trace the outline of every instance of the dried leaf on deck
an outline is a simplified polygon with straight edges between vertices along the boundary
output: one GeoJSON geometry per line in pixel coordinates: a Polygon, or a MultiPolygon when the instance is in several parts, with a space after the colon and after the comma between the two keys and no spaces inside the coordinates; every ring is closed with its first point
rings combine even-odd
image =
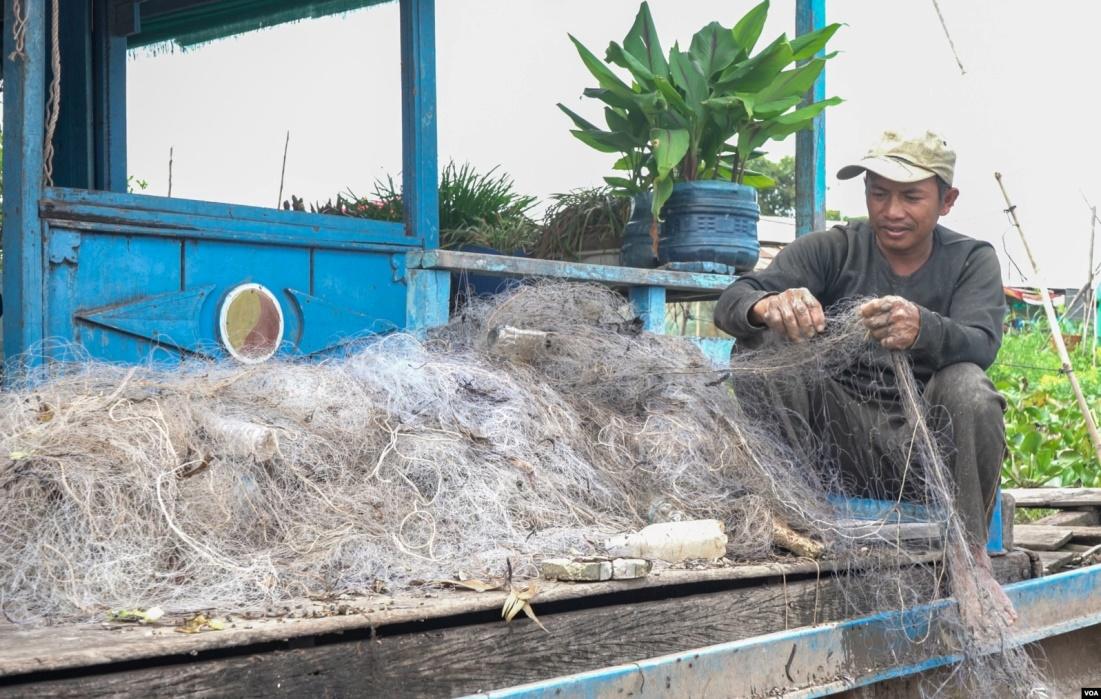
{"type": "Polygon", "coordinates": [[[521,610],[543,630],[548,631],[537,618],[529,602],[538,594],[538,586],[535,581],[522,589],[512,587],[502,609],[502,616],[507,623],[512,621],[521,610]]]}
{"type": "Polygon", "coordinates": [[[477,592],[483,592],[501,589],[504,585],[503,581],[497,580],[484,581],[477,579],[470,579],[468,580],[443,580],[437,581],[441,584],[457,587],[477,592]]]}
{"type": "Polygon", "coordinates": [[[194,634],[209,631],[219,631],[225,629],[225,622],[221,619],[207,617],[205,614],[199,613],[184,621],[181,626],[176,627],[175,631],[181,633],[194,634]]]}

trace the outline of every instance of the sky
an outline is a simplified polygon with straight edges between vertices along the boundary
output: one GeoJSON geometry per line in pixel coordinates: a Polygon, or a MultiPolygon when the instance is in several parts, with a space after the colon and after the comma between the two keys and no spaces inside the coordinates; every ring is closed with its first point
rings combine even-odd
{"type": "MultiPolygon", "coordinates": [[[[1091,123],[1101,109],[1101,95],[1090,78],[1097,66],[1095,29],[1101,22],[1101,4],[1065,0],[1041,7],[1025,0],[939,0],[966,74],[961,74],[931,0],[827,0],[827,21],[845,24],[830,43],[840,53],[827,66],[826,93],[846,101],[826,112],[827,206],[849,215],[864,215],[861,181],[840,182],[833,175],[842,165],[859,159],[884,129],[939,132],[957,152],[956,184],[962,196],[942,224],[995,245],[1008,283],[1024,283],[1033,278],[1023,246],[1010,226],[993,172],[1000,170],[1041,269],[1041,279],[1051,287],[1083,285],[1089,268],[1090,214],[1086,199],[1101,204],[1101,147],[1091,123]]],[[[167,194],[169,150],[173,151],[172,196],[267,206],[277,205],[285,138],[290,131],[284,194],[322,202],[341,191],[369,194],[376,179],[401,170],[399,39],[396,2],[343,15],[280,26],[182,51],[138,49],[128,63],[128,138],[130,175],[148,182],[148,194],[167,194]]],[[[593,83],[566,35],[572,33],[597,54],[628,31],[639,3],[632,0],[437,0],[438,129],[440,157],[510,174],[520,191],[540,196],[596,184],[610,172],[612,157],[592,151],[569,135],[570,122],[554,106],[559,101],[596,120],[600,109],[579,94],[593,83]]],[[[712,20],[731,26],[753,3],[743,0],[650,0],[662,44],[687,43],[694,32],[712,20]]],[[[762,41],[794,31],[794,0],[774,0],[762,41]]],[[[793,139],[768,146],[770,158],[795,153],[793,139]]]]}

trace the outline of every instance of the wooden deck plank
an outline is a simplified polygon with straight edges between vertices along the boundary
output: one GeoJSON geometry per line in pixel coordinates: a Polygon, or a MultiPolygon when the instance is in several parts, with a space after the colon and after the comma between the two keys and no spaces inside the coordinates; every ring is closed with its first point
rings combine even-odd
{"type": "MultiPolygon", "coordinates": [[[[525,619],[506,626],[492,615],[494,621],[377,637],[349,632],[343,640],[327,639],[313,647],[279,649],[230,656],[201,654],[192,661],[130,667],[87,675],[32,676],[33,683],[15,684],[20,678],[0,679],[0,694],[7,696],[73,697],[97,696],[317,696],[322,687],[328,696],[455,696],[694,648],[849,616],[843,583],[827,575],[821,579],[788,580],[640,602],[558,611],[545,608],[540,614],[549,634],[525,619]]],[[[1028,577],[1028,557],[1018,551],[994,560],[1000,578],[1007,582],[1028,577]]]]}
{"type": "Polygon", "coordinates": [[[1071,540],[1073,533],[1071,529],[1060,527],[1040,525],[1017,525],[1014,529],[1014,539],[1017,546],[1036,551],[1054,551],[1059,549],[1071,540]]]}
{"type": "Polygon", "coordinates": [[[1070,565],[1079,556],[1078,552],[1072,551],[1039,551],[1037,554],[1041,561],[1043,568],[1043,574],[1048,575],[1059,572],[1070,565]]]}
{"type": "Polygon", "coordinates": [[[1036,488],[1034,489],[1007,489],[1003,491],[1013,496],[1018,507],[1070,508],[1077,507],[1101,507],[1101,488],[1036,488]]]}
{"type": "MultiPolygon", "coordinates": [[[[373,596],[335,602],[344,613],[317,618],[260,619],[239,621],[224,631],[191,635],[176,633],[170,626],[125,626],[104,630],[101,625],[69,625],[33,628],[0,623],[0,676],[19,673],[133,660],[159,655],[198,652],[369,628],[376,628],[482,612],[500,611],[507,593],[499,591],[480,593],[448,589],[433,589],[419,595],[373,596]]],[[[539,595],[532,601],[536,609],[542,604],[608,595],[618,595],[697,584],[763,580],[831,572],[838,566],[836,562],[802,561],[791,563],[740,565],[699,570],[662,570],[637,580],[590,583],[541,582],[539,595]]],[[[312,606],[304,602],[301,610],[288,608],[289,616],[300,617],[312,606]]],[[[933,560],[937,554],[931,554],[917,560],[933,560]]]]}
{"type": "Polygon", "coordinates": [[[1033,524],[1037,525],[1060,526],[1096,526],[1101,525],[1101,520],[1096,509],[1090,508],[1085,508],[1081,509],[1071,509],[1063,510],[1036,520],[1033,524]]]}

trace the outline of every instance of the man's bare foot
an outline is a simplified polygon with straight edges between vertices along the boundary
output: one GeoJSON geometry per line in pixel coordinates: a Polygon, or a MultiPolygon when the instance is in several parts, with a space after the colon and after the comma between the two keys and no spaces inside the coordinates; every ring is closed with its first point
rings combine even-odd
{"type": "Polygon", "coordinates": [[[1015,623],[1018,617],[1012,603],[994,576],[990,560],[984,548],[971,546],[969,551],[962,542],[958,543],[949,543],[947,552],[952,594],[957,600],[961,620],[970,635],[982,644],[1001,643],[1003,632],[1015,623]]]}

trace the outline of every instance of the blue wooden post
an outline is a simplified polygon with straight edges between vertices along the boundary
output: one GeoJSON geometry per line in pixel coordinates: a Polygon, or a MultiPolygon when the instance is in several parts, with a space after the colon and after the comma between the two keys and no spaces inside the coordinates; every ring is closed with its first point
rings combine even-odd
{"type": "Polygon", "coordinates": [[[1003,520],[1002,495],[1000,487],[996,490],[995,497],[994,506],[988,531],[987,551],[991,554],[999,554],[1005,552],[1003,532],[1003,520]]]}
{"type": "MultiPolygon", "coordinates": [[[[813,129],[800,132],[796,135],[796,233],[799,236],[825,228],[825,202],[826,186],[825,151],[825,113],[814,118],[813,129]]],[[[796,33],[800,35],[825,27],[825,0],[796,0],[796,33]]],[[[809,98],[813,101],[825,99],[825,71],[823,71],[810,92],[809,98]]]]}
{"type": "Polygon", "coordinates": [[[439,247],[438,175],[435,66],[434,0],[400,0],[403,149],[403,200],[408,234],[423,237],[425,249],[439,247]]]}
{"type": "MultiPolygon", "coordinates": [[[[431,249],[439,247],[438,165],[436,106],[434,0],[400,0],[403,150],[403,200],[407,235],[421,237],[424,248],[431,249]]],[[[408,274],[407,315],[407,328],[415,331],[444,324],[448,321],[450,282],[450,272],[430,270],[414,270],[408,274]]]]}
{"type": "Polygon", "coordinates": [[[92,90],[91,94],[94,168],[94,189],[123,193],[127,191],[126,106],[126,62],[127,38],[112,32],[112,13],[115,8],[114,0],[94,0],[94,14],[92,44],[92,90]]]}
{"type": "Polygon", "coordinates": [[[665,311],[666,291],[665,287],[651,286],[631,287],[629,291],[629,297],[636,313],[638,313],[643,322],[643,329],[647,331],[660,334],[665,332],[665,311]]]}
{"type": "MultiPolygon", "coordinates": [[[[16,24],[12,0],[4,0],[3,74],[4,78],[4,142],[6,146],[3,167],[4,194],[3,203],[3,247],[4,355],[9,361],[40,343],[43,338],[43,303],[44,299],[42,226],[38,210],[42,187],[45,86],[45,2],[20,2],[25,18],[25,29],[21,37],[22,55],[11,57],[18,47],[13,31],[16,24]]],[[[28,364],[37,364],[41,359],[27,357],[28,364]]]]}

